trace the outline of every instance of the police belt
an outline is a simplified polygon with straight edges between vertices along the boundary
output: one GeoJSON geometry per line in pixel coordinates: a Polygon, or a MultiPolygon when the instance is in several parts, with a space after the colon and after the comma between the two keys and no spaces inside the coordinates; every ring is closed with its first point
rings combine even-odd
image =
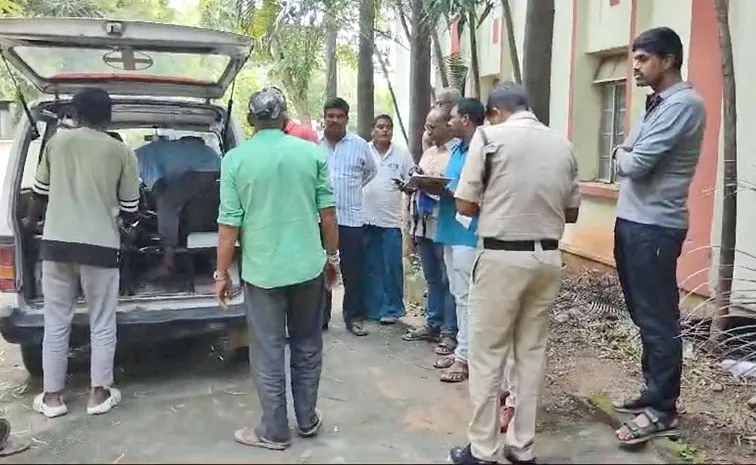
{"type": "Polygon", "coordinates": [[[559,247],[559,240],[547,239],[536,241],[521,240],[513,241],[505,241],[493,238],[487,237],[483,239],[483,248],[491,250],[524,251],[535,251],[535,246],[536,242],[540,242],[542,250],[557,250],[559,247]]]}

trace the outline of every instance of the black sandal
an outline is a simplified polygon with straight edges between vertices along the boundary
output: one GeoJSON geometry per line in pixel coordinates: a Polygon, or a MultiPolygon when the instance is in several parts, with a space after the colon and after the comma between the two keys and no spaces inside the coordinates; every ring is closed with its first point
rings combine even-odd
{"type": "Polygon", "coordinates": [[[655,410],[651,408],[647,408],[631,420],[623,422],[622,426],[616,433],[618,439],[622,445],[635,445],[647,442],[652,439],[664,437],[675,439],[679,438],[679,432],[676,427],[677,425],[677,420],[668,421],[662,420],[655,410]],[[635,423],[635,419],[641,416],[645,416],[650,421],[648,425],[641,427],[635,423]],[[631,436],[626,439],[619,438],[623,430],[631,436]]]}
{"type": "Polygon", "coordinates": [[[620,400],[616,400],[611,403],[615,411],[623,413],[641,414],[649,405],[648,401],[647,401],[645,392],[641,392],[640,394],[620,400]]]}

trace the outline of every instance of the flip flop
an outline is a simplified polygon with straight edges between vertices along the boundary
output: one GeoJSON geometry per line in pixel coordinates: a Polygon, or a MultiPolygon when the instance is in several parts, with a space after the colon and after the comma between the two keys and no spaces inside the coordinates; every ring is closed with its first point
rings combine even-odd
{"type": "Polygon", "coordinates": [[[455,361],[454,355],[447,355],[442,357],[441,357],[434,362],[433,367],[439,369],[447,369],[453,365],[455,361]]]}
{"type": "Polygon", "coordinates": [[[410,330],[401,337],[405,341],[419,341],[423,340],[432,341],[440,341],[440,336],[438,333],[430,331],[426,326],[421,326],[423,327],[414,328],[410,330]]]}
{"type": "Polygon", "coordinates": [[[30,443],[25,441],[15,440],[10,438],[11,428],[10,423],[5,419],[0,419],[0,457],[5,457],[22,452],[30,448],[30,443]]]}
{"type": "Polygon", "coordinates": [[[234,432],[234,437],[235,441],[246,446],[262,448],[272,450],[282,451],[286,449],[290,446],[290,442],[275,442],[267,440],[263,438],[259,438],[253,428],[243,428],[234,432]]]}
{"type": "Polygon", "coordinates": [[[467,364],[459,361],[455,361],[453,365],[451,366],[441,375],[440,380],[447,383],[457,383],[462,382],[468,379],[469,375],[467,364]]]}
{"type": "Polygon", "coordinates": [[[58,406],[51,406],[44,403],[45,392],[39,394],[34,398],[32,407],[33,411],[41,414],[48,418],[54,418],[62,416],[68,413],[67,405],[64,403],[58,406]]]}
{"type": "Polygon", "coordinates": [[[87,413],[90,415],[98,415],[107,413],[120,403],[122,399],[122,395],[119,389],[111,387],[104,388],[110,393],[109,397],[104,401],[96,406],[92,407],[87,407],[87,413]]]}
{"type": "Polygon", "coordinates": [[[368,331],[362,327],[362,325],[358,323],[352,323],[347,325],[347,331],[354,335],[359,337],[366,336],[368,335],[368,331]]]}
{"type": "Polygon", "coordinates": [[[315,408],[315,413],[317,418],[315,423],[313,425],[303,429],[298,427],[297,426],[297,431],[300,436],[304,438],[310,438],[316,436],[319,432],[322,425],[323,419],[322,414],[319,409],[315,408]]]}
{"type": "Polygon", "coordinates": [[[451,355],[454,351],[457,344],[455,340],[447,336],[443,336],[441,342],[432,350],[438,355],[444,356],[451,355]]]}

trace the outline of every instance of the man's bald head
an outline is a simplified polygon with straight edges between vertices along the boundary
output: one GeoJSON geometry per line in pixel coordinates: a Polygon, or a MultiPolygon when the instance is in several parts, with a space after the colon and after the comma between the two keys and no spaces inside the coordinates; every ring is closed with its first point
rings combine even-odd
{"type": "Polygon", "coordinates": [[[442,108],[433,108],[428,114],[426,118],[426,133],[433,144],[438,146],[444,144],[449,141],[452,137],[450,129],[448,125],[449,117],[449,112],[442,108]]]}
{"type": "Polygon", "coordinates": [[[435,103],[435,107],[438,107],[446,109],[447,113],[451,111],[451,109],[456,102],[462,98],[462,94],[458,89],[454,88],[443,88],[437,93],[435,103]]]}

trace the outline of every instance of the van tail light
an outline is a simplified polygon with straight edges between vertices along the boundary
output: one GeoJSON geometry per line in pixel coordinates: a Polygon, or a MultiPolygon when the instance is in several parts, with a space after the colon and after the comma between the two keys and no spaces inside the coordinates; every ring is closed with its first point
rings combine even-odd
{"type": "Polygon", "coordinates": [[[15,253],[15,245],[0,245],[0,292],[16,292],[15,253]]]}

